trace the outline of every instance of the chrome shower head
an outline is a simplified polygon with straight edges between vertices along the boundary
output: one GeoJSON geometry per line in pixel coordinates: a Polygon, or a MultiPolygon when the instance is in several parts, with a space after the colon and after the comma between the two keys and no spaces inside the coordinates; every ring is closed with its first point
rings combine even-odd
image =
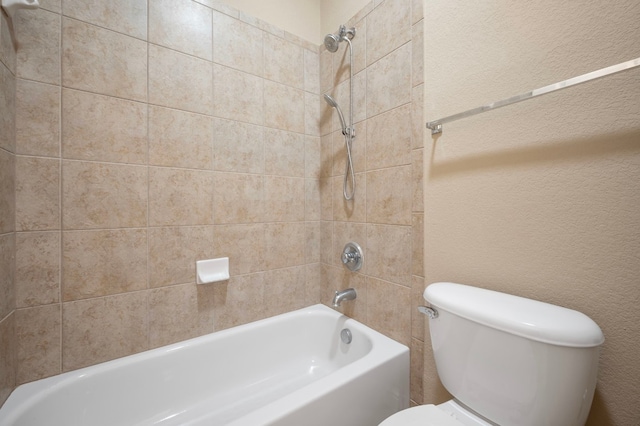
{"type": "Polygon", "coordinates": [[[356,28],[354,27],[347,29],[345,25],[341,25],[337,34],[327,34],[324,39],[324,44],[327,50],[333,53],[337,51],[339,47],[339,43],[346,40],[348,41],[354,38],[356,32],[356,28]]]}
{"type": "Polygon", "coordinates": [[[333,53],[337,51],[339,46],[340,40],[335,34],[327,34],[324,39],[324,44],[326,48],[328,51],[333,53]]]}
{"type": "Polygon", "coordinates": [[[324,98],[328,105],[329,105],[334,108],[335,108],[338,113],[342,128],[342,132],[345,136],[347,133],[347,128],[345,120],[341,110],[339,106],[335,100],[329,95],[325,93],[324,98]]]}

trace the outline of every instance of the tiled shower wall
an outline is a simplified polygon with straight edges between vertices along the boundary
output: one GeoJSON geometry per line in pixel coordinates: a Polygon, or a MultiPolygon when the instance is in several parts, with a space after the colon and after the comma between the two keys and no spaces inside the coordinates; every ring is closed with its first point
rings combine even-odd
{"type": "Polygon", "coordinates": [[[2,66],[3,109],[15,109],[16,140],[3,140],[0,150],[2,181],[0,230],[2,279],[0,378],[2,402],[14,385],[56,374],[320,302],[320,249],[320,100],[318,47],[217,2],[184,0],[42,1],[39,10],[20,11],[14,22],[16,43],[16,106],[12,106],[13,69],[3,50],[2,66]],[[222,284],[195,286],[195,260],[229,256],[232,279],[222,284]],[[15,210],[12,203],[15,161],[15,210]],[[15,299],[12,277],[15,251],[15,299]]]}
{"type": "Polygon", "coordinates": [[[351,286],[358,290],[358,300],[344,304],[345,312],[412,348],[411,398],[421,403],[424,321],[414,313],[423,288],[422,235],[423,212],[422,191],[422,1],[413,0],[373,1],[348,22],[359,31],[353,41],[356,137],[353,147],[358,189],[354,203],[343,202],[341,193],[345,156],[337,119],[319,96],[331,92],[348,115],[348,61],[344,47],[334,55],[220,3],[209,0],[100,1],[42,0],[40,10],[20,12],[15,24],[18,43],[16,74],[17,103],[2,105],[15,113],[16,141],[2,146],[2,160],[17,165],[2,169],[3,235],[3,276],[14,277],[2,282],[3,294],[15,295],[15,305],[2,306],[0,369],[3,401],[15,385],[315,303],[330,301],[334,290],[351,286]],[[229,255],[232,277],[226,284],[195,286],[194,260],[229,255]],[[364,246],[366,267],[358,273],[348,273],[338,262],[343,245],[352,240],[364,246]]]}
{"type": "Polygon", "coordinates": [[[15,305],[15,243],[16,239],[15,226],[15,179],[16,175],[15,164],[15,103],[16,81],[15,77],[16,63],[16,53],[6,17],[0,14],[0,404],[7,398],[15,384],[15,305]]]}
{"type": "MultiPolygon", "coordinates": [[[[321,219],[322,301],[330,301],[335,290],[354,286],[358,295],[354,302],[345,302],[342,308],[344,312],[411,348],[411,398],[414,403],[422,403],[422,371],[425,321],[417,311],[417,305],[421,304],[424,287],[423,254],[423,221],[424,209],[422,185],[423,155],[423,9],[421,0],[387,0],[372,2],[346,24],[356,27],[356,36],[352,39],[354,59],[353,71],[355,139],[353,143],[353,156],[356,175],[356,193],[353,201],[344,201],[342,193],[346,156],[340,124],[336,114],[324,106],[321,124],[321,219]],[[364,267],[357,273],[348,272],[341,264],[340,255],[345,244],[354,240],[364,249],[364,267]]],[[[349,112],[349,59],[347,46],[343,42],[340,50],[333,54],[321,48],[320,60],[321,92],[332,94],[347,116],[349,112]]]]}

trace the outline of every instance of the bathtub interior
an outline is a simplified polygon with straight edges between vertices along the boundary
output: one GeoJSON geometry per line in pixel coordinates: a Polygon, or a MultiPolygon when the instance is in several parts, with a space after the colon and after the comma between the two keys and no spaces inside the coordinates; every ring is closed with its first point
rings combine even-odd
{"type": "MultiPolygon", "coordinates": [[[[322,305],[315,306],[187,341],[21,386],[11,396],[3,408],[11,411],[5,420],[11,426],[51,424],[55,418],[55,424],[130,425],[147,425],[226,424],[310,384],[315,383],[345,367],[371,357],[374,342],[370,329],[322,305]],[[354,335],[349,345],[340,340],[340,331],[347,326],[354,335]]],[[[4,424],[3,417],[0,409],[0,423],[4,424]]]]}

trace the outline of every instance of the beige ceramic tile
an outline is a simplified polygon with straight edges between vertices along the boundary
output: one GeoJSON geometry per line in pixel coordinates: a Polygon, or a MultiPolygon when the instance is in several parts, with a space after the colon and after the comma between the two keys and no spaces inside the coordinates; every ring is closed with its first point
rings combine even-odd
{"type": "Polygon", "coordinates": [[[213,92],[212,67],[210,62],[184,54],[162,47],[149,44],[149,103],[204,114],[211,115],[213,111],[213,92]]]}
{"type": "Polygon", "coordinates": [[[411,3],[412,11],[412,23],[415,24],[422,19],[423,19],[424,15],[423,0],[412,0],[412,5],[411,3]]]}
{"type": "Polygon", "coordinates": [[[60,87],[19,79],[17,83],[16,108],[16,152],[20,154],[35,155],[53,157],[60,157],[60,87]]]}
{"type": "Polygon", "coordinates": [[[313,94],[320,95],[320,57],[318,52],[314,52],[304,49],[304,90],[313,94]]]}
{"type": "Polygon", "coordinates": [[[424,213],[414,213],[412,216],[412,269],[412,274],[416,276],[424,277],[425,274],[424,269],[424,213]]]}
{"type": "Polygon", "coordinates": [[[16,239],[14,233],[0,235],[0,271],[2,274],[0,277],[0,318],[4,318],[12,312],[15,308],[16,303],[15,284],[15,267],[14,258],[16,247],[16,239]]]}
{"type": "Polygon", "coordinates": [[[423,294],[426,287],[426,283],[424,277],[412,276],[411,303],[411,308],[412,324],[411,329],[413,338],[423,341],[426,339],[425,331],[428,326],[428,317],[418,311],[418,307],[425,304],[423,294]]]}
{"type": "Polygon", "coordinates": [[[148,303],[149,307],[149,347],[153,348],[166,345],[213,332],[213,312],[200,311],[196,283],[192,283],[152,290],[149,295],[148,303]]]}
{"type": "Polygon", "coordinates": [[[60,259],[61,248],[60,244],[60,232],[22,232],[16,234],[16,272],[15,276],[16,294],[16,307],[21,308],[56,303],[60,301],[60,272],[61,268],[60,259]]]}
{"type": "Polygon", "coordinates": [[[304,49],[298,45],[287,40],[267,33],[265,33],[264,38],[265,64],[264,71],[264,75],[267,79],[299,89],[304,89],[304,49]]]}
{"type": "Polygon", "coordinates": [[[147,231],[143,229],[128,229],[126,230],[75,231],[67,231],[63,233],[62,263],[62,293],[64,301],[71,301],[147,289],[147,231]]]}
{"type": "Polygon", "coordinates": [[[11,315],[0,320],[0,403],[3,403],[9,396],[16,386],[16,361],[15,352],[17,348],[17,340],[15,336],[15,315],[11,315]]]}
{"type": "MultiPolygon", "coordinates": [[[[330,260],[331,265],[342,268],[343,267],[341,258],[345,245],[350,242],[355,242],[362,248],[363,253],[367,253],[367,239],[366,224],[362,223],[356,223],[336,221],[334,223],[334,231],[332,255],[330,260]]],[[[362,273],[365,269],[362,269],[358,272],[362,273]]],[[[365,254],[365,261],[367,260],[367,256],[365,254]]]]}
{"type": "Polygon", "coordinates": [[[353,24],[348,24],[348,27],[355,26],[356,30],[356,36],[352,39],[353,53],[353,66],[352,70],[354,74],[356,74],[365,69],[367,64],[366,60],[367,50],[367,19],[362,19],[353,24]]]}
{"type": "Polygon", "coordinates": [[[411,106],[412,105],[408,104],[392,110],[369,119],[367,123],[366,154],[366,158],[367,170],[372,170],[401,165],[406,165],[411,163],[412,136],[411,106]]]}
{"type": "Polygon", "coordinates": [[[423,22],[421,21],[412,27],[412,88],[423,83],[424,83],[424,29],[423,22]]]}
{"type": "Polygon", "coordinates": [[[16,149],[16,131],[15,127],[16,119],[16,80],[13,74],[4,65],[0,64],[0,148],[4,149],[10,152],[14,153],[16,149]]]}
{"type": "MultiPolygon", "coordinates": [[[[131,36],[145,40],[147,39],[147,0],[111,0],[107,2],[96,0],[65,0],[63,4],[63,15],[109,29],[131,36]]],[[[152,5],[158,0],[153,0],[148,3],[152,5]]]]}
{"type": "Polygon", "coordinates": [[[52,12],[59,13],[61,13],[62,9],[62,0],[39,0],[39,2],[40,8],[48,10],[52,12]]]}
{"type": "Polygon", "coordinates": [[[305,136],[305,177],[310,178],[317,179],[321,177],[321,140],[319,137],[305,136]]]}
{"type": "Polygon", "coordinates": [[[213,14],[213,61],[218,64],[222,65],[262,77],[264,69],[263,36],[263,31],[256,27],[224,14],[214,11],[213,14]]]}
{"type": "Polygon", "coordinates": [[[42,9],[38,9],[25,13],[17,13],[14,25],[16,32],[16,39],[20,41],[20,46],[16,55],[16,72],[18,77],[41,82],[55,84],[60,84],[60,15],[42,9]]]}
{"type": "Polygon", "coordinates": [[[305,133],[305,113],[304,115],[305,97],[303,91],[292,87],[266,80],[265,79],[264,84],[265,116],[265,120],[264,124],[269,127],[300,133],[305,133]]]}
{"type": "Polygon", "coordinates": [[[305,218],[305,178],[294,178],[275,176],[265,176],[264,187],[265,198],[263,219],[268,222],[275,221],[303,221],[305,218]]]}
{"type": "Polygon", "coordinates": [[[17,384],[25,383],[61,373],[61,356],[62,352],[61,343],[61,308],[59,304],[16,310],[16,334],[17,344],[16,359],[17,363],[16,376],[17,384]]]}
{"type": "Polygon", "coordinates": [[[63,305],[62,339],[63,357],[63,371],[68,371],[140,352],[148,349],[147,331],[149,322],[146,308],[140,308],[147,305],[147,292],[134,292],[125,294],[65,303],[63,305]]]}
{"type": "Polygon", "coordinates": [[[264,130],[265,142],[265,147],[269,147],[265,151],[265,174],[272,175],[298,177],[303,177],[305,170],[305,154],[304,135],[297,133],[293,133],[280,130],[268,128],[264,130]]]}
{"type": "Polygon", "coordinates": [[[412,150],[412,178],[413,194],[412,211],[416,212],[420,212],[424,211],[424,201],[423,178],[424,172],[423,168],[424,164],[423,157],[424,153],[424,149],[412,150]]]}
{"type": "Polygon", "coordinates": [[[12,31],[9,24],[8,17],[4,13],[0,13],[0,62],[15,75],[16,69],[16,56],[17,44],[12,36],[12,31]]]}
{"type": "Polygon", "coordinates": [[[180,110],[149,106],[149,165],[178,167],[211,170],[213,163],[213,151],[212,147],[213,133],[213,125],[211,117],[203,115],[185,112],[180,110]]]}
{"type": "MultiPolygon", "coordinates": [[[[351,200],[346,200],[344,196],[344,175],[332,178],[332,195],[333,216],[334,220],[357,222],[364,222],[367,220],[367,207],[370,202],[367,189],[368,185],[368,178],[369,174],[361,173],[356,173],[355,178],[356,185],[354,194],[351,200]]],[[[351,179],[349,176],[348,181],[348,189],[350,195],[352,192],[351,179]]]]}
{"type": "Polygon", "coordinates": [[[213,224],[213,172],[179,169],[149,167],[149,226],[190,225],[206,225],[213,224]]]}
{"type": "Polygon", "coordinates": [[[321,224],[318,220],[313,222],[305,222],[305,264],[315,263],[319,263],[321,259],[321,250],[320,246],[321,236],[321,224]]]}
{"type": "Polygon", "coordinates": [[[363,323],[367,323],[367,306],[368,292],[366,282],[366,278],[363,274],[351,272],[342,266],[339,267],[326,265],[322,265],[322,279],[321,302],[332,307],[332,301],[336,291],[340,291],[349,288],[355,288],[357,296],[355,300],[342,302],[341,307],[333,308],[340,312],[363,323]]]}
{"type": "Polygon", "coordinates": [[[323,302],[322,301],[321,292],[322,288],[321,265],[320,263],[314,263],[305,265],[305,284],[306,288],[305,293],[305,305],[309,306],[323,302]]]}
{"type": "Polygon", "coordinates": [[[149,287],[152,288],[184,283],[196,283],[196,261],[214,258],[214,231],[213,226],[199,226],[192,227],[149,228],[149,287]]]}
{"type": "Polygon", "coordinates": [[[333,250],[333,232],[334,222],[330,221],[321,221],[320,225],[321,229],[320,245],[321,251],[321,262],[327,265],[331,263],[334,255],[333,250]]]}
{"type": "Polygon", "coordinates": [[[95,26],[64,17],[63,22],[62,84],[67,87],[118,97],[140,101],[147,101],[147,43],[143,41],[95,26]]]}
{"type": "Polygon", "coordinates": [[[140,164],[145,164],[147,159],[147,104],[69,89],[63,89],[63,98],[62,125],[63,131],[62,137],[63,157],[69,159],[75,159],[140,164]]]}
{"type": "Polygon", "coordinates": [[[320,90],[322,94],[330,90],[333,86],[333,54],[322,48],[319,54],[320,78],[320,90]]]}
{"type": "Polygon", "coordinates": [[[412,130],[413,148],[420,148],[424,147],[424,142],[426,122],[426,118],[423,113],[424,109],[423,101],[424,95],[424,84],[416,86],[412,89],[411,117],[412,123],[412,130]]]}
{"type": "Polygon", "coordinates": [[[60,160],[32,157],[16,156],[16,229],[22,231],[60,229],[60,160]]]}
{"type": "Polygon", "coordinates": [[[261,223],[259,224],[219,225],[215,227],[215,257],[229,257],[229,263],[230,273],[232,277],[244,274],[259,272],[265,269],[264,259],[265,243],[265,225],[261,223]]]}
{"type": "Polygon", "coordinates": [[[411,0],[394,0],[384,2],[367,16],[366,42],[367,46],[367,64],[370,65],[405,43],[411,39],[411,0]]]}
{"type": "Polygon", "coordinates": [[[316,94],[308,92],[304,92],[305,108],[305,115],[304,119],[305,125],[305,135],[320,136],[321,132],[322,118],[324,106],[324,101],[316,94]]]}
{"type": "Polygon", "coordinates": [[[141,227],[147,225],[147,168],[141,166],[123,165],[74,161],[63,161],[63,178],[62,193],[63,203],[65,207],[63,213],[63,229],[121,228],[119,227],[141,227]]]}
{"type": "MultiPolygon", "coordinates": [[[[362,172],[366,170],[367,137],[367,122],[360,122],[355,125],[356,131],[356,137],[352,139],[351,146],[351,156],[354,169],[356,173],[362,172]]],[[[348,157],[344,135],[340,131],[333,132],[333,176],[344,176],[348,157]]]]}
{"type": "Polygon", "coordinates": [[[217,117],[240,121],[260,125],[264,125],[265,115],[265,101],[263,86],[263,79],[254,75],[246,73],[215,64],[213,65],[214,75],[214,97],[215,103],[214,110],[214,115],[217,117]]]}
{"type": "Polygon", "coordinates": [[[304,266],[297,266],[295,267],[265,271],[264,302],[267,316],[272,316],[303,308],[305,305],[305,297],[306,287],[304,266]]]}
{"type": "Polygon", "coordinates": [[[232,276],[228,282],[224,283],[220,283],[214,287],[214,322],[216,331],[244,324],[261,319],[265,317],[265,305],[263,301],[264,289],[265,284],[264,273],[258,273],[256,274],[237,276],[232,276]],[[242,306],[242,310],[237,308],[242,306]]]}
{"type": "Polygon", "coordinates": [[[407,226],[367,224],[367,261],[364,267],[366,274],[383,280],[409,287],[411,286],[411,260],[412,250],[411,227],[407,226]]]}
{"type": "Polygon", "coordinates": [[[333,154],[334,150],[333,143],[333,134],[331,133],[321,137],[320,142],[320,177],[329,177],[333,175],[333,154]]]}
{"type": "Polygon", "coordinates": [[[212,60],[212,10],[198,3],[188,0],[150,0],[149,5],[149,42],[157,44],[208,60],[212,60]]]}
{"type": "Polygon", "coordinates": [[[424,356],[423,351],[425,344],[424,342],[416,339],[411,339],[410,354],[410,399],[421,404],[423,396],[423,374],[424,356]]]}
{"type": "Polygon", "coordinates": [[[241,122],[221,119],[213,118],[213,125],[214,129],[213,144],[214,170],[244,173],[264,173],[265,165],[264,132],[263,127],[241,122]]]}
{"type": "Polygon", "coordinates": [[[239,11],[233,7],[228,5],[228,4],[221,0],[194,0],[199,3],[207,6],[211,8],[216,11],[223,13],[236,18],[237,20],[239,17],[239,11]]]}
{"type": "Polygon", "coordinates": [[[305,226],[303,222],[280,222],[276,223],[268,223],[265,227],[265,266],[267,270],[296,266],[304,264],[305,244],[305,226]]]}
{"type": "Polygon", "coordinates": [[[367,198],[367,222],[392,224],[399,225],[411,225],[411,214],[413,190],[412,166],[401,166],[369,172],[367,174],[367,186],[366,190],[367,198]]]}
{"type": "Polygon", "coordinates": [[[367,97],[366,101],[367,109],[367,116],[371,117],[411,101],[411,43],[407,43],[367,68],[367,97]]]}
{"type": "Polygon", "coordinates": [[[321,211],[322,211],[321,197],[320,182],[317,178],[312,178],[308,179],[305,179],[305,220],[310,221],[317,221],[321,219],[322,215],[321,211]]]}
{"type": "Polygon", "coordinates": [[[241,223],[254,223],[263,221],[265,200],[264,189],[264,177],[259,175],[228,173],[216,173],[214,179],[215,183],[214,188],[214,216],[216,224],[241,223]]]}
{"type": "Polygon", "coordinates": [[[322,178],[319,180],[320,200],[320,210],[321,220],[333,220],[333,202],[334,196],[332,188],[334,178],[322,178]]]}
{"type": "Polygon", "coordinates": [[[14,231],[16,227],[16,190],[15,186],[16,182],[16,156],[4,150],[0,149],[0,234],[14,231]]]}
{"type": "Polygon", "coordinates": [[[411,337],[411,317],[409,308],[410,304],[411,292],[409,288],[370,277],[367,277],[367,323],[373,328],[391,338],[405,345],[410,345],[411,337]]]}

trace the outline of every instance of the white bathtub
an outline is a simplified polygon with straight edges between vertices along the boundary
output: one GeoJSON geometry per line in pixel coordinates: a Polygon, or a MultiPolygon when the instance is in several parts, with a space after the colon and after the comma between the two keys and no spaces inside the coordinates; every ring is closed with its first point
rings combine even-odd
{"type": "Polygon", "coordinates": [[[323,305],[315,305],[307,308],[116,360],[23,385],[15,390],[0,410],[0,426],[77,426],[208,425],[257,426],[261,425],[322,426],[375,426],[387,417],[409,405],[409,353],[407,348],[352,319],[346,317],[323,305]],[[354,337],[349,345],[341,342],[340,331],[347,327],[354,337]]]}

